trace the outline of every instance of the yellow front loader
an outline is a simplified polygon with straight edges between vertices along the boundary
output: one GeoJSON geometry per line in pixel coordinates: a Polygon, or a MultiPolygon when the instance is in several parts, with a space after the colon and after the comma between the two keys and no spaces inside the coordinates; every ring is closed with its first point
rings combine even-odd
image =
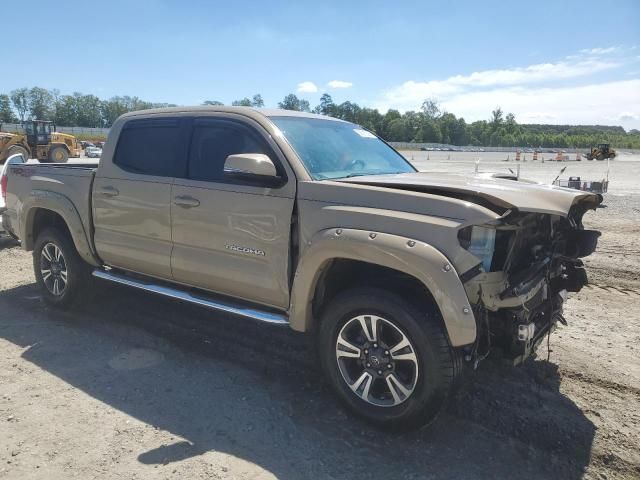
{"type": "Polygon", "coordinates": [[[34,158],[42,162],[66,163],[70,157],[80,158],[81,146],[74,136],[62,133],[56,132],[53,122],[40,120],[29,120],[24,123],[25,133],[12,133],[0,132],[0,165],[4,163],[9,156],[20,153],[27,159],[34,158]]]}
{"type": "Polygon", "coordinates": [[[611,159],[615,158],[617,154],[615,150],[612,147],[611,149],[609,144],[600,144],[596,147],[593,147],[590,152],[585,155],[587,160],[597,160],[601,161],[607,159],[611,159]]]}

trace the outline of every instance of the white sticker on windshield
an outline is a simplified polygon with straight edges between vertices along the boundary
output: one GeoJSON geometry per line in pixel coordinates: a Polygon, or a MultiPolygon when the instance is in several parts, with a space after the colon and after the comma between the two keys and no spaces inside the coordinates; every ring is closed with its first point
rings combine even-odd
{"type": "Polygon", "coordinates": [[[361,129],[354,129],[355,134],[356,133],[360,136],[364,138],[375,138],[377,137],[373,134],[365,130],[361,129]]]}

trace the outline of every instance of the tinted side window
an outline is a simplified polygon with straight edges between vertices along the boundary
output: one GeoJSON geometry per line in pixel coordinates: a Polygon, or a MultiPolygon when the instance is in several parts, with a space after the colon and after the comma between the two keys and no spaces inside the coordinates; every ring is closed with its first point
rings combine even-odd
{"type": "Polygon", "coordinates": [[[259,153],[266,154],[273,158],[263,141],[251,133],[249,129],[231,122],[217,121],[199,121],[194,122],[189,158],[189,178],[199,180],[223,182],[224,178],[224,163],[228,155],[244,153],[259,153]]]}
{"type": "Polygon", "coordinates": [[[121,131],[115,154],[114,163],[124,169],[133,173],[167,177],[182,176],[184,169],[184,148],[182,130],[180,126],[180,121],[176,120],[139,120],[129,121],[121,131]]]}

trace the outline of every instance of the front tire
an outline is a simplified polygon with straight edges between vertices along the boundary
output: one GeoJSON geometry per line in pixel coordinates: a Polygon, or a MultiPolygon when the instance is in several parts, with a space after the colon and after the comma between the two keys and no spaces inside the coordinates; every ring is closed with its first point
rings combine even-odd
{"type": "Polygon", "coordinates": [[[395,430],[409,430],[419,428],[433,422],[441,411],[452,390],[455,378],[460,368],[459,358],[450,345],[435,305],[420,309],[400,296],[377,288],[361,288],[347,291],[335,297],[322,313],[316,339],[321,366],[329,382],[345,405],[357,415],[379,426],[395,430]]]}
{"type": "Polygon", "coordinates": [[[89,283],[91,277],[89,267],[80,257],[71,238],[67,233],[55,228],[48,228],[38,235],[33,252],[33,262],[36,281],[41,290],[44,299],[48,304],[58,307],[67,307],[71,305],[78,299],[89,283]]]}
{"type": "Polygon", "coordinates": [[[48,161],[54,163],[67,163],[69,156],[69,152],[63,147],[53,147],[49,152],[48,161]]]}

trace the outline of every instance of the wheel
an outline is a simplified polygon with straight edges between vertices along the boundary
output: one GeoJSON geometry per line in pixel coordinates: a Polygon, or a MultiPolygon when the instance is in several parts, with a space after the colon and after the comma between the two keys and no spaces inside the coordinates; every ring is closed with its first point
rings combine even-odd
{"type": "Polygon", "coordinates": [[[49,151],[48,160],[55,163],[65,163],[68,161],[69,155],[68,151],[63,147],[57,146],[59,147],[54,147],[49,151]]]}
{"type": "Polygon", "coordinates": [[[80,257],[69,235],[56,228],[50,228],[44,230],[37,238],[33,252],[33,262],[36,281],[42,292],[44,300],[49,304],[60,307],[70,306],[87,286],[91,277],[89,267],[80,257]]]}
{"type": "Polygon", "coordinates": [[[21,146],[13,146],[9,148],[7,158],[13,155],[17,154],[21,154],[26,162],[29,158],[29,153],[27,149],[21,146]]]}
{"type": "Polygon", "coordinates": [[[321,366],[329,382],[340,398],[352,412],[379,426],[395,430],[410,430],[432,423],[442,409],[450,393],[461,362],[449,343],[439,319],[435,306],[420,309],[399,296],[377,288],[363,288],[344,292],[332,300],[321,316],[316,338],[321,366]]]}

